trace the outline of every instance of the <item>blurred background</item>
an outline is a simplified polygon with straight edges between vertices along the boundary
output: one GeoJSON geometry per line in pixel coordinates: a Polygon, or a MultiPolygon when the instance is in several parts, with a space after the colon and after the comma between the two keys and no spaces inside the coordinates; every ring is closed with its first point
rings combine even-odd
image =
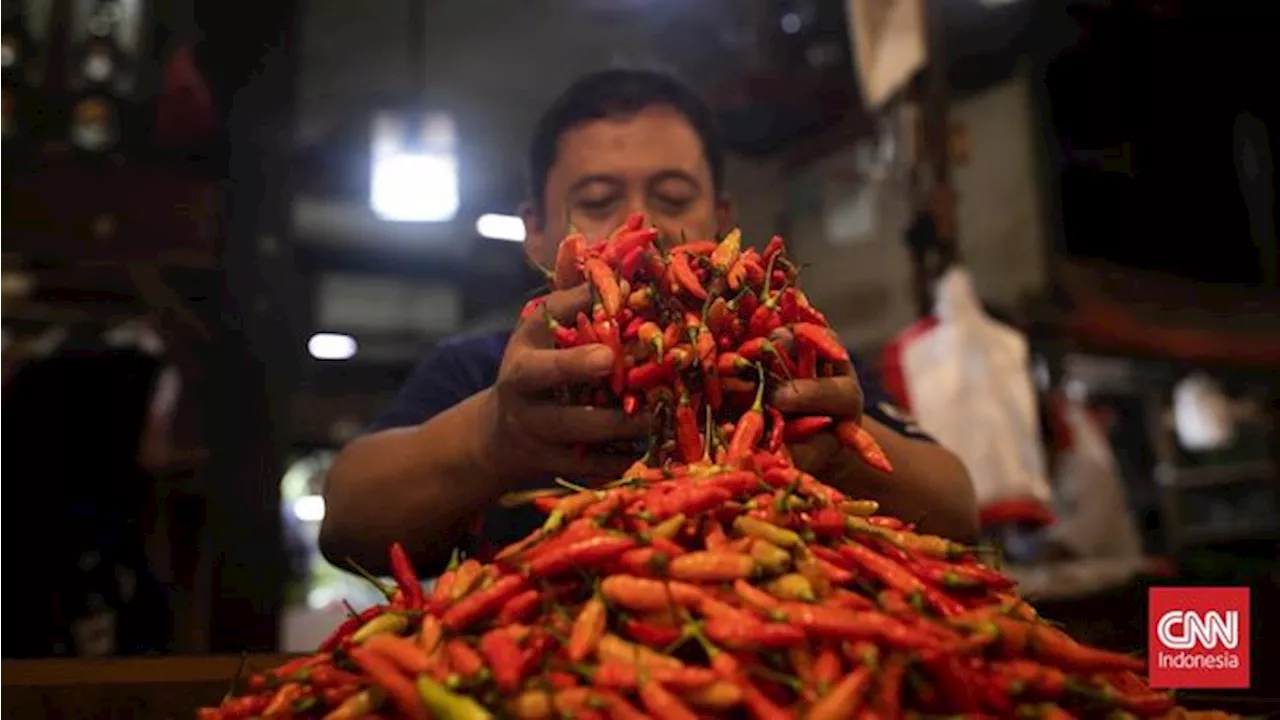
{"type": "Polygon", "coordinates": [[[1280,532],[1280,302],[1272,147],[1277,133],[1276,26],[1240,4],[1151,0],[701,0],[442,0],[225,2],[210,0],[5,0],[3,20],[3,193],[4,467],[11,491],[5,525],[31,524],[3,556],[12,600],[5,611],[5,657],[309,650],[353,606],[373,602],[361,580],[322,561],[316,546],[325,473],[337,451],[386,405],[416,360],[444,336],[505,327],[540,281],[524,262],[516,208],[525,197],[526,147],[539,112],[578,75],[612,66],[665,69],[692,85],[716,110],[732,148],[726,179],[751,243],[781,232],[807,267],[805,287],[845,340],[929,430],[950,422],[921,404],[918,343],[935,337],[939,286],[970,290],[1020,360],[1003,371],[1035,396],[1034,428],[1006,440],[1036,457],[1026,488],[984,506],[984,526],[1033,596],[1097,641],[1128,648],[1145,642],[1145,587],[1153,583],[1245,584],[1274,593],[1280,532]]]}

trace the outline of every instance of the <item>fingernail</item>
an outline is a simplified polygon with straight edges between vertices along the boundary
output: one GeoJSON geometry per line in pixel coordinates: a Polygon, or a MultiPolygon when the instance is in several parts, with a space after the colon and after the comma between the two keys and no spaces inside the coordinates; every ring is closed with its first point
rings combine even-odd
{"type": "Polygon", "coordinates": [[[603,374],[611,371],[613,362],[613,354],[611,350],[603,346],[598,346],[590,350],[585,357],[585,361],[588,367],[591,372],[603,374]]]}
{"type": "Polygon", "coordinates": [[[774,391],[772,399],[775,404],[791,404],[796,398],[796,391],[789,385],[783,385],[774,391]]]}

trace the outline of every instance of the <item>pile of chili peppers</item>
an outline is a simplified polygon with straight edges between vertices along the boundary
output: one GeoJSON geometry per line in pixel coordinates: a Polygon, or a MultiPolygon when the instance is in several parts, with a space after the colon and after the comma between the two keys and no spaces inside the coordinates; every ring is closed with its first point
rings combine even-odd
{"type": "MultiPolygon", "coordinates": [[[[795,720],[953,716],[978,718],[1181,717],[1171,695],[1148,688],[1140,659],[1082,645],[1039,617],[1001,573],[981,563],[971,549],[879,513],[875,502],[848,496],[794,466],[785,445],[818,432],[834,432],[870,466],[891,473],[885,454],[858,424],[827,417],[785,417],[764,401],[778,383],[848,371],[848,356],[796,284],[798,274],[777,237],[760,252],[742,247],[740,234],[659,249],[656,233],[636,217],[603,243],[589,244],[579,234],[567,238],[549,278],[555,288],[590,282],[597,302],[570,327],[542,314],[561,346],[601,342],[617,349],[618,367],[601,387],[566,388],[566,401],[619,405],[655,417],[649,451],[623,478],[590,487],[567,486],[523,497],[548,514],[543,527],[499,552],[492,563],[457,559],[426,593],[401,546],[390,549],[396,585],[385,589],[386,602],[349,618],[315,654],[242,679],[221,706],[200,712],[206,720],[258,717],[552,720],[691,720],[713,717],[795,720]]],[[[525,309],[526,320],[541,313],[536,300],[525,309]]]]}

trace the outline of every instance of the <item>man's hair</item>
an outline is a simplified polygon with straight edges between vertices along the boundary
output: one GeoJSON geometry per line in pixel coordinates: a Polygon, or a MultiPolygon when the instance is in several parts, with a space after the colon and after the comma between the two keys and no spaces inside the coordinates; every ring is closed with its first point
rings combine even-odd
{"type": "Polygon", "coordinates": [[[555,100],[538,121],[529,151],[529,174],[531,197],[540,213],[544,206],[547,175],[557,156],[559,139],[569,130],[585,122],[602,119],[625,119],[653,106],[666,106],[681,114],[692,126],[700,140],[712,177],[714,191],[718,194],[722,191],[725,152],[717,121],[711,109],[689,88],[669,75],[651,70],[609,69],[585,76],[576,81],[555,100]]]}

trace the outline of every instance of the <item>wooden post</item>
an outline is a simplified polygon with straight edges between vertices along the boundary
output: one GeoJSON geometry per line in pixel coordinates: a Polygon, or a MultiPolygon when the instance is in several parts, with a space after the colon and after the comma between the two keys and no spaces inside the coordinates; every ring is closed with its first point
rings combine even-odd
{"type": "Polygon", "coordinates": [[[252,27],[241,34],[243,50],[223,80],[235,91],[228,118],[228,191],[224,208],[223,287],[221,322],[214,356],[210,414],[212,461],[204,553],[211,555],[209,649],[214,652],[259,652],[276,650],[285,572],[279,489],[288,447],[288,411],[300,367],[303,343],[298,325],[300,299],[291,265],[289,216],[290,192],[288,151],[293,130],[293,89],[296,65],[290,48],[296,3],[279,2],[256,14],[252,27]]]}
{"type": "Polygon", "coordinates": [[[950,176],[950,137],[948,68],[946,58],[944,13],[941,0],[921,0],[924,14],[929,62],[921,76],[913,84],[908,98],[918,107],[917,143],[918,153],[913,171],[916,213],[918,219],[931,222],[937,240],[930,245],[913,251],[913,289],[919,317],[927,316],[932,310],[932,286],[945,270],[959,258],[955,198],[950,176]]]}

